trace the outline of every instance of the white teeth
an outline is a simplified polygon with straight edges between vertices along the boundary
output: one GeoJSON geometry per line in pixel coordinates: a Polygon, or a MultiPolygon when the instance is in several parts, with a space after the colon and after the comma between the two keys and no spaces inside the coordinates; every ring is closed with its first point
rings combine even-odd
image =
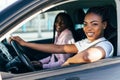
{"type": "Polygon", "coordinates": [[[90,33],[92,32],[86,34],[89,36],[93,36],[94,34],[95,33],[90,33]]]}

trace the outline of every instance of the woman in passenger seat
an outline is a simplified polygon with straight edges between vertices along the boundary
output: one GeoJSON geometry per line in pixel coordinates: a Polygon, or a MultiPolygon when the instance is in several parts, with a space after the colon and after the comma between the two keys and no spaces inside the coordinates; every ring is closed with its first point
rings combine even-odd
{"type": "Polygon", "coordinates": [[[23,40],[21,38],[17,36],[16,37],[12,37],[10,38],[18,42],[20,45],[28,47],[34,49],[46,52],[48,52],[60,54],[60,53],[73,54],[73,53],[75,54],[74,56],[69,58],[62,66],[66,66],[71,64],[72,63],[76,64],[79,63],[85,63],[94,62],[99,60],[103,58],[111,57],[113,54],[114,49],[112,44],[106,39],[105,40],[104,33],[104,29],[105,31],[106,27],[110,27],[108,26],[109,22],[108,24],[109,16],[108,18],[107,14],[108,16],[107,9],[106,7],[93,7],[89,9],[86,14],[84,20],[84,27],[83,29],[87,37],[87,38],[72,44],[59,45],[53,44],[40,44],[30,43],[23,40]]]}
{"type": "MultiPolygon", "coordinates": [[[[56,16],[54,24],[54,44],[58,45],[69,44],[73,44],[75,42],[74,37],[74,28],[73,23],[71,18],[68,14],[63,12],[64,13],[60,13],[56,16]]],[[[41,68],[45,69],[43,68],[51,68],[60,66],[73,54],[66,54],[60,53],[62,54],[57,54],[53,53],[52,55],[45,58],[41,60],[37,61],[32,61],[32,63],[37,69],[41,68]]]]}

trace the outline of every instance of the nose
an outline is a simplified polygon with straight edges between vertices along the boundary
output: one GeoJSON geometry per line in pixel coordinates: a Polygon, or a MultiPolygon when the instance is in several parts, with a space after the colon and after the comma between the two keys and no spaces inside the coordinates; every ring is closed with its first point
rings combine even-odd
{"type": "Polygon", "coordinates": [[[56,25],[59,29],[60,25],[59,22],[58,24],[57,22],[56,25]]]}
{"type": "Polygon", "coordinates": [[[60,28],[60,25],[57,25],[57,28],[60,28]]]}
{"type": "Polygon", "coordinates": [[[92,30],[92,26],[90,25],[88,25],[84,27],[89,31],[92,30]]]}

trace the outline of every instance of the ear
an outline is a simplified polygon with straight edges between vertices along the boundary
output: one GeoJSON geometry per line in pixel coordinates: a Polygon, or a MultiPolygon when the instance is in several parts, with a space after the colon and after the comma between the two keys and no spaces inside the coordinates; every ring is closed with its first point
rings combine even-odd
{"type": "Polygon", "coordinates": [[[105,30],[107,26],[107,22],[105,20],[103,23],[103,27],[105,30]]]}

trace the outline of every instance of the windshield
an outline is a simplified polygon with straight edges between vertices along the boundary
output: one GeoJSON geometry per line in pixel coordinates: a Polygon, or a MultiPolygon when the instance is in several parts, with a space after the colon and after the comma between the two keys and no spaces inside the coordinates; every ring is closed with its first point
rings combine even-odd
{"type": "Polygon", "coordinates": [[[0,12],[11,5],[17,1],[19,0],[0,0],[0,12]]]}

